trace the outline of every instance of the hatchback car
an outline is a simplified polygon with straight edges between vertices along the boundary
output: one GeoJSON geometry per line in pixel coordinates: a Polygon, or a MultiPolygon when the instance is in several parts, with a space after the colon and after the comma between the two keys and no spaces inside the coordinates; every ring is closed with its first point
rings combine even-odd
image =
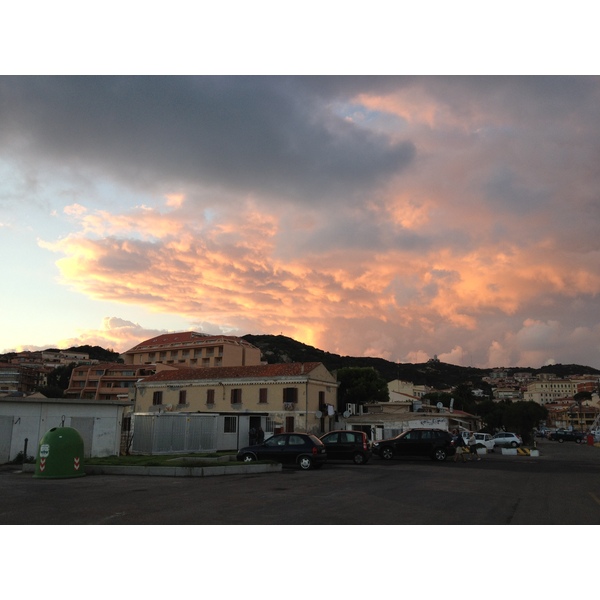
{"type": "Polygon", "coordinates": [[[508,432],[500,432],[495,434],[492,438],[496,446],[501,447],[510,447],[514,448],[518,447],[522,445],[522,441],[521,437],[514,433],[508,432]]]}
{"type": "Polygon", "coordinates": [[[475,433],[475,437],[477,444],[480,444],[485,447],[488,452],[494,452],[495,442],[490,434],[486,433],[475,433]]]}
{"type": "Polygon", "coordinates": [[[455,453],[452,435],[447,431],[439,429],[410,429],[391,439],[379,441],[374,443],[372,449],[373,454],[385,460],[391,460],[392,458],[406,456],[425,456],[429,457],[433,460],[442,461],[455,453]]]}
{"type": "Polygon", "coordinates": [[[241,448],[237,454],[237,461],[250,462],[261,460],[271,460],[286,464],[295,464],[304,470],[323,467],[327,459],[327,454],[325,446],[320,439],[311,434],[293,432],[274,435],[262,443],[241,448]]]}
{"type": "Polygon", "coordinates": [[[326,448],[328,459],[352,460],[356,464],[366,464],[371,456],[370,444],[367,435],[363,431],[345,430],[332,431],[321,436],[320,438],[326,448]]]}

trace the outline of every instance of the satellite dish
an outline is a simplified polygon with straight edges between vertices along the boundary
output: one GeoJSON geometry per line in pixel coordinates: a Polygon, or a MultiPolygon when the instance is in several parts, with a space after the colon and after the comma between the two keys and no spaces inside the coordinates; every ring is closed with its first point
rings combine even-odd
{"type": "Polygon", "coordinates": [[[347,418],[352,414],[348,411],[344,411],[343,413],[343,417],[346,418],[347,418]]]}
{"type": "Polygon", "coordinates": [[[443,408],[443,404],[442,402],[438,402],[436,406],[438,410],[441,410],[443,408]]]}
{"type": "Polygon", "coordinates": [[[322,418],[323,414],[322,412],[318,410],[318,411],[315,412],[315,417],[318,419],[322,418]]]}

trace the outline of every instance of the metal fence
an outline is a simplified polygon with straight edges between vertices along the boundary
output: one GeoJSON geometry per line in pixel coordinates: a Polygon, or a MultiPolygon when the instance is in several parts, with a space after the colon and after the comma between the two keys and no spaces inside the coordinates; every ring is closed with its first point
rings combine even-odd
{"type": "Polygon", "coordinates": [[[132,454],[161,454],[195,452],[215,452],[217,448],[217,433],[218,415],[195,414],[189,413],[165,413],[157,414],[135,413],[132,419],[132,454]]]}

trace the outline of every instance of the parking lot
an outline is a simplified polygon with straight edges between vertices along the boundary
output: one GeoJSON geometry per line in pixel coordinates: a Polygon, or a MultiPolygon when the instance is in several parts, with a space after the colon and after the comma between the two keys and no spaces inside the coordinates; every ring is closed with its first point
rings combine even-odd
{"type": "Polygon", "coordinates": [[[487,455],[479,462],[455,463],[450,459],[442,463],[420,458],[383,461],[374,457],[367,465],[355,465],[349,462],[331,461],[320,471],[302,471],[296,468],[284,468],[281,473],[272,474],[193,478],[93,475],[72,479],[36,479],[15,467],[5,466],[0,469],[0,524],[256,524],[417,525],[578,524],[600,524],[600,448],[575,443],[565,444],[540,440],[541,457],[506,456],[497,451],[487,455]]]}

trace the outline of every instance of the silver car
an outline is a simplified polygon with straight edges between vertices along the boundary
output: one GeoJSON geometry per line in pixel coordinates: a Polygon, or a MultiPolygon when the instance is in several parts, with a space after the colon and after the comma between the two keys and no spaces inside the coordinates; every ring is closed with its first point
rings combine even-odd
{"type": "Polygon", "coordinates": [[[494,442],[495,446],[502,447],[510,447],[514,448],[518,447],[522,445],[522,441],[521,437],[514,433],[508,432],[499,432],[491,438],[494,442]]]}

